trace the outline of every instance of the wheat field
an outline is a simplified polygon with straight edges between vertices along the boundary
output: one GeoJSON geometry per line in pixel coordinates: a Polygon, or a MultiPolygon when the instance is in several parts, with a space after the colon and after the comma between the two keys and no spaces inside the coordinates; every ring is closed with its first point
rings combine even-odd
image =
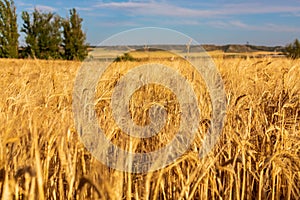
{"type": "MultiPolygon", "coordinates": [[[[148,199],[300,199],[300,61],[283,58],[267,58],[236,59],[215,58],[214,61],[224,81],[227,99],[227,111],[225,123],[218,142],[210,153],[202,159],[198,159],[198,152],[203,134],[209,125],[206,119],[210,117],[211,108],[200,103],[210,102],[207,93],[199,89],[204,85],[200,82],[193,84],[202,110],[202,120],[195,140],[188,151],[173,163],[162,169],[152,172],[141,174],[128,173],[109,168],[94,158],[80,141],[74,124],[72,108],[72,96],[74,81],[81,63],[72,61],[55,61],[0,59],[0,77],[0,195],[2,199],[148,199]]],[[[108,132],[108,136],[115,144],[123,147],[127,150],[129,138],[117,130],[109,114],[109,92],[122,73],[115,75],[108,72],[102,85],[100,83],[97,91],[98,99],[95,107],[99,118],[99,126],[108,132]],[[106,106],[108,109],[100,109],[106,106]]],[[[138,95],[132,99],[133,120],[140,125],[147,124],[147,112],[137,109],[137,105],[142,103],[141,97],[149,95],[148,90],[154,91],[154,94],[165,94],[151,100],[160,103],[164,102],[163,96],[169,101],[175,98],[170,92],[158,86],[151,85],[140,90],[138,95]]],[[[128,150],[140,151],[151,151],[167,143],[172,135],[168,135],[168,130],[176,129],[178,104],[176,102],[166,108],[173,116],[171,125],[161,134],[149,141],[134,141],[135,147],[128,150]]],[[[125,67],[123,72],[140,63],[130,62],[116,63],[125,67]]],[[[181,72],[193,83],[194,78],[189,75],[191,71],[187,67],[181,72]]],[[[179,61],[174,61],[173,66],[183,66],[179,61]]],[[[162,60],[161,62],[167,64],[171,61],[162,60]]]]}

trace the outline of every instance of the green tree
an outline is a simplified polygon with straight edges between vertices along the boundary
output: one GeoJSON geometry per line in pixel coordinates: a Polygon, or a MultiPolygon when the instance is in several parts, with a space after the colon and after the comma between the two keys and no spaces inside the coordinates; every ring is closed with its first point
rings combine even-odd
{"type": "Polygon", "coordinates": [[[52,59],[57,59],[61,57],[60,46],[62,41],[61,34],[61,18],[53,13],[49,12],[50,13],[42,13],[35,9],[31,17],[28,12],[22,12],[23,26],[21,30],[23,32],[26,34],[25,40],[27,45],[25,49],[25,54],[34,58],[47,59],[54,58],[52,59]]]}
{"type": "Polygon", "coordinates": [[[68,60],[83,60],[87,55],[87,45],[85,44],[86,36],[82,29],[82,23],[83,19],[81,18],[80,17],[75,8],[74,8],[70,10],[70,16],[63,20],[62,24],[63,28],[63,42],[64,54],[64,58],[68,60]]]}
{"type": "Polygon", "coordinates": [[[0,0],[0,57],[9,58],[17,58],[18,56],[18,37],[19,37],[17,25],[17,21],[16,8],[13,0],[0,0]]]}
{"type": "Polygon", "coordinates": [[[286,46],[285,51],[286,49],[286,55],[291,58],[294,59],[300,58],[300,43],[298,39],[294,39],[296,40],[292,43],[286,46]]]}

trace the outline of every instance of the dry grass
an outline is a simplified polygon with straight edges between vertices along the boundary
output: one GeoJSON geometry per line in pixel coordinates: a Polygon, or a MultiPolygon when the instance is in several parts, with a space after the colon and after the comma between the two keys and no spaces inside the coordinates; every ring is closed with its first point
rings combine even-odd
{"type": "MultiPolygon", "coordinates": [[[[146,174],[133,174],[121,172],[107,167],[95,160],[79,141],[72,117],[72,94],[74,78],[81,63],[62,61],[18,60],[0,60],[0,92],[1,96],[0,105],[0,190],[2,199],[239,199],[300,199],[300,61],[294,60],[269,58],[259,59],[223,59],[219,58],[215,61],[224,80],[228,102],[226,122],[219,142],[211,153],[203,159],[198,159],[197,153],[201,139],[201,133],[207,126],[202,118],[203,126],[199,128],[199,135],[189,151],[174,163],[161,170],[146,174]]],[[[164,144],[168,142],[167,136],[165,141],[156,140],[144,142],[134,150],[145,148],[150,151],[157,146],[157,142],[164,144]]],[[[150,86],[155,94],[165,93],[165,97],[170,101],[175,98],[170,92],[157,86],[150,86]]],[[[146,111],[137,110],[134,119],[138,124],[147,124],[147,117],[137,117],[146,111]]],[[[99,120],[101,126],[114,128],[113,122],[103,120],[100,114],[99,120]]],[[[118,78],[109,75],[108,83],[114,83],[118,78]]],[[[141,95],[147,96],[149,88],[139,90],[141,95]]],[[[176,110],[178,104],[169,104],[169,110],[176,110]]],[[[210,116],[210,109],[207,108],[202,117],[210,116]]],[[[114,141],[119,145],[126,145],[123,139],[114,141]]],[[[132,110],[136,108],[135,102],[140,100],[133,97],[132,110]]],[[[208,100],[199,91],[198,99],[208,100]]],[[[101,98],[97,106],[105,105],[105,101],[101,98]]],[[[185,75],[187,79],[193,81],[187,70],[185,75]]],[[[173,67],[180,66],[180,61],[176,61],[173,67]]],[[[175,126],[176,120],[176,112],[172,119],[175,126]]],[[[160,97],[152,101],[164,101],[160,97]]],[[[117,133],[114,137],[125,137],[117,133]]],[[[194,88],[201,86],[194,83],[194,88]]],[[[129,67],[135,63],[127,63],[129,67]]]]}

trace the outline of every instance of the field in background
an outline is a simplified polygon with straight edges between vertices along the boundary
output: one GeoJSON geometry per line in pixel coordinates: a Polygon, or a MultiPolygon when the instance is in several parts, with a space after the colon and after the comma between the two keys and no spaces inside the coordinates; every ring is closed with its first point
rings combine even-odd
{"type": "Polygon", "coordinates": [[[120,48],[114,47],[110,47],[110,49],[106,48],[100,47],[94,49],[90,49],[89,56],[95,59],[113,59],[121,55],[125,52],[130,51],[130,55],[137,59],[144,60],[150,57],[155,58],[160,58],[171,59],[175,56],[169,52],[172,50],[169,49],[173,49],[172,52],[180,55],[184,57],[188,56],[193,57],[197,57],[204,56],[208,54],[212,57],[215,58],[261,58],[269,57],[274,58],[285,58],[283,52],[279,51],[253,51],[245,52],[247,51],[235,52],[225,52],[222,50],[216,50],[204,51],[204,49],[198,47],[193,49],[188,53],[185,46],[175,46],[172,48],[172,46],[158,47],[156,48],[166,48],[167,51],[162,50],[148,51],[144,51],[145,49],[143,47],[135,46],[134,47],[120,48]],[[139,51],[135,51],[136,48],[139,51]]]}
{"type": "MultiPolygon", "coordinates": [[[[283,58],[271,58],[231,59],[215,58],[214,60],[222,76],[225,86],[228,103],[226,121],[219,142],[211,153],[203,159],[198,159],[197,153],[200,146],[201,136],[192,144],[190,150],[174,163],[156,172],[145,174],[130,174],[111,169],[96,161],[79,141],[72,117],[72,95],[74,79],[80,66],[80,62],[0,59],[0,82],[0,190],[2,199],[72,199],[210,199],[299,199],[300,191],[300,61],[283,58]]],[[[180,62],[161,59],[162,63],[180,66],[180,62]]],[[[202,119],[200,131],[210,125],[202,119]]],[[[136,62],[126,62],[120,64],[131,66],[136,62]]],[[[126,145],[120,140],[115,140],[118,145],[126,145]]],[[[147,143],[149,149],[157,143],[147,143]]],[[[117,81],[113,77],[107,83],[117,81]]],[[[209,109],[202,115],[209,115],[209,109]]]]}

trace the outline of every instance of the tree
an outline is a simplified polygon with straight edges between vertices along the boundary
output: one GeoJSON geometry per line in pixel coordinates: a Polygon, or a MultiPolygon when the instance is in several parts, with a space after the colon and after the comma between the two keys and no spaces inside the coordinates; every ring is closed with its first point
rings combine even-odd
{"type": "Polygon", "coordinates": [[[291,58],[294,59],[300,58],[300,43],[298,39],[295,39],[294,43],[292,43],[286,46],[285,51],[286,49],[286,55],[291,58]]]}
{"type": "Polygon", "coordinates": [[[38,53],[37,36],[37,31],[35,27],[34,28],[34,24],[36,24],[36,15],[33,14],[33,21],[31,21],[30,16],[28,12],[22,12],[23,26],[21,29],[21,32],[24,32],[26,35],[25,40],[27,45],[24,51],[24,52],[26,55],[27,56],[36,57],[35,54],[38,53]]]}
{"type": "Polygon", "coordinates": [[[87,55],[87,45],[85,44],[86,36],[84,32],[82,30],[82,23],[83,19],[81,18],[80,17],[75,8],[74,8],[70,10],[70,16],[63,20],[62,24],[63,28],[63,42],[64,54],[64,58],[68,60],[83,60],[87,55]]]}
{"type": "Polygon", "coordinates": [[[50,13],[41,13],[36,8],[32,14],[32,20],[29,12],[22,12],[22,18],[24,22],[21,31],[26,34],[25,40],[27,45],[25,49],[25,53],[29,56],[34,58],[47,59],[52,58],[57,59],[61,57],[60,46],[62,41],[61,34],[61,18],[53,13],[49,12],[50,13]]]}
{"type": "Polygon", "coordinates": [[[9,58],[17,58],[18,56],[18,39],[19,35],[18,32],[17,21],[16,8],[13,0],[0,0],[0,57],[9,58]]]}

